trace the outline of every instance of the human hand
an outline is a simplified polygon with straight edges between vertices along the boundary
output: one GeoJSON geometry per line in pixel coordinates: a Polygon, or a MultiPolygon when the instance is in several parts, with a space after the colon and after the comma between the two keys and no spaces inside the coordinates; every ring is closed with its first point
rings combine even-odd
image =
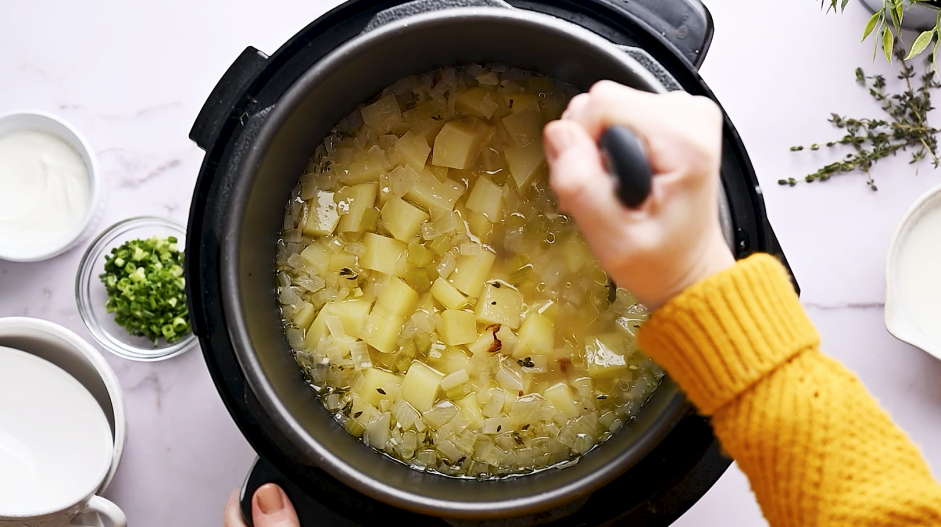
{"type": "Polygon", "coordinates": [[[609,81],[600,81],[588,92],[574,97],[560,120],[548,123],[544,131],[544,144],[550,172],[550,183],[558,198],[560,208],[573,216],[596,258],[617,284],[627,289],[649,308],[655,309],[690,286],[734,264],[734,259],[727,246],[718,219],[719,168],[721,157],[722,113],[710,99],[679,92],[656,94],[638,91],[609,81]],[[635,210],[624,208],[614,193],[615,179],[605,171],[597,143],[604,130],[613,125],[625,125],[645,143],[653,174],[650,197],[635,210]]]}
{"type": "MultiPolygon", "coordinates": [[[[300,527],[299,520],[290,500],[280,487],[271,483],[258,487],[252,499],[252,519],[254,527],[300,527]]],[[[243,521],[239,504],[239,490],[235,489],[230,496],[226,505],[224,513],[224,527],[247,527],[243,521]]]]}

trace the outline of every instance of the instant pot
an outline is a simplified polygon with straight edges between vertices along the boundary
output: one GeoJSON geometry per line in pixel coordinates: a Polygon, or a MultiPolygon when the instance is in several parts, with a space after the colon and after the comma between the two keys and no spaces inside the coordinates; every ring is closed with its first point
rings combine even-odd
{"type": "MultiPolygon", "coordinates": [[[[232,417],[260,457],[243,487],[243,509],[250,520],[250,497],[259,484],[273,480],[287,490],[305,525],[370,525],[400,520],[419,526],[474,525],[668,525],[700,498],[728,467],[706,419],[697,416],[674,382],[666,377],[639,415],[609,440],[567,468],[493,481],[453,478],[417,471],[369,449],[334,421],[302,377],[283,334],[276,301],[275,257],[284,204],[316,145],[343,116],[399,78],[454,64],[499,62],[543,73],[585,89],[599,79],[610,79],[651,92],[681,90],[715,99],[697,74],[712,38],[712,17],[698,0],[452,0],[356,0],[343,4],[307,26],[270,57],[249,46],[229,67],[203,107],[189,135],[206,153],[196,185],[189,218],[185,268],[192,321],[212,377],[232,417]]],[[[785,259],[768,222],[754,170],[733,125],[725,119],[719,211],[725,236],[737,259],[761,250],[785,259]]]]}

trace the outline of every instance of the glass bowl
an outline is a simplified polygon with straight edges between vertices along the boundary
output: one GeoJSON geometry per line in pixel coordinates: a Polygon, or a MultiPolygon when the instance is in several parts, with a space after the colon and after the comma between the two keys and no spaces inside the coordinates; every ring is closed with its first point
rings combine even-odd
{"type": "Polygon", "coordinates": [[[108,351],[122,358],[138,361],[159,361],[179,355],[191,348],[198,341],[192,332],[172,344],[161,339],[155,347],[153,341],[143,337],[132,336],[114,321],[114,315],[106,311],[107,292],[98,275],[104,272],[105,256],[110,254],[111,249],[117,247],[130,240],[148,238],[154,236],[176,236],[182,246],[185,240],[186,231],[184,224],[172,219],[153,216],[142,216],[124,220],[110,227],[95,238],[81,260],[76,278],[76,301],[82,320],[95,340],[108,351]]]}

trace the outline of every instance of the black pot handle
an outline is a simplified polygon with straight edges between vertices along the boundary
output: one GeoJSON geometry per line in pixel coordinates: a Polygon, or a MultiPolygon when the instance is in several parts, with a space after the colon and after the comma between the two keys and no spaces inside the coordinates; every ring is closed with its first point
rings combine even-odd
{"type": "Polygon", "coordinates": [[[609,128],[603,133],[599,141],[599,145],[607,170],[616,180],[615,192],[620,201],[628,208],[635,209],[641,205],[651,193],[652,172],[643,142],[630,130],[623,126],[617,125],[609,128]]]}
{"type": "Polygon", "coordinates": [[[701,66],[710,47],[714,32],[714,26],[710,11],[698,0],[632,0],[628,2],[620,0],[603,0],[613,8],[626,14],[641,24],[648,26],[652,35],[659,36],[681,56],[697,69],[701,66]]]}
{"type": "Polygon", "coordinates": [[[249,45],[229,67],[213,89],[200,111],[188,136],[203,150],[214,143],[227,121],[238,119],[238,115],[245,103],[244,99],[250,86],[267,64],[267,56],[255,48],[249,45]]]}

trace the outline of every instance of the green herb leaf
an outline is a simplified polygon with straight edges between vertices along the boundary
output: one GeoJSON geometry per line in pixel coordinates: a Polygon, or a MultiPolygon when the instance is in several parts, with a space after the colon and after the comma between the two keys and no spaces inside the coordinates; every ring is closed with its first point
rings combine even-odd
{"type": "Polygon", "coordinates": [[[169,343],[176,342],[191,331],[188,319],[183,272],[183,254],[176,247],[177,241],[175,237],[162,238],[157,236],[144,240],[131,240],[111,250],[111,254],[105,256],[104,272],[98,276],[107,291],[106,311],[115,315],[115,322],[126,329],[130,335],[147,337],[157,346],[161,337],[169,343]]]}
{"type": "Polygon", "coordinates": [[[884,15],[883,11],[878,11],[871,16],[865,27],[864,34],[861,40],[861,42],[866,40],[874,30],[876,26],[882,19],[884,15]]]}
{"type": "Polygon", "coordinates": [[[883,48],[887,62],[891,64],[892,60],[892,52],[894,41],[894,36],[888,27],[883,27],[882,42],[883,48]]]}
{"type": "MultiPolygon", "coordinates": [[[[855,70],[856,81],[866,89],[888,116],[881,119],[844,117],[833,112],[828,120],[833,126],[846,132],[842,138],[826,142],[827,147],[852,149],[841,160],[833,162],[804,177],[805,182],[826,181],[835,175],[859,171],[866,175],[866,181],[872,191],[878,190],[870,174],[871,167],[878,161],[905,151],[911,152],[911,164],[918,165],[923,159],[929,159],[934,167],[941,166],[941,160],[938,156],[938,134],[941,130],[930,125],[929,112],[933,109],[930,92],[941,87],[941,83],[936,78],[937,69],[933,67],[935,56],[925,62],[925,73],[919,76],[907,62],[901,50],[894,50],[902,68],[897,78],[905,83],[905,89],[899,93],[886,93],[886,78],[881,75],[867,77],[860,67],[855,70]]],[[[808,147],[792,146],[791,151],[819,149],[820,144],[812,144],[808,147]]],[[[778,180],[779,185],[794,186],[798,181],[793,178],[778,180]]],[[[940,47],[936,41],[935,50],[940,47]]]]}
{"type": "Polygon", "coordinates": [[[915,56],[923,52],[928,46],[930,44],[935,33],[935,30],[929,30],[921,33],[915,40],[909,53],[904,59],[909,60],[915,56]]]}

